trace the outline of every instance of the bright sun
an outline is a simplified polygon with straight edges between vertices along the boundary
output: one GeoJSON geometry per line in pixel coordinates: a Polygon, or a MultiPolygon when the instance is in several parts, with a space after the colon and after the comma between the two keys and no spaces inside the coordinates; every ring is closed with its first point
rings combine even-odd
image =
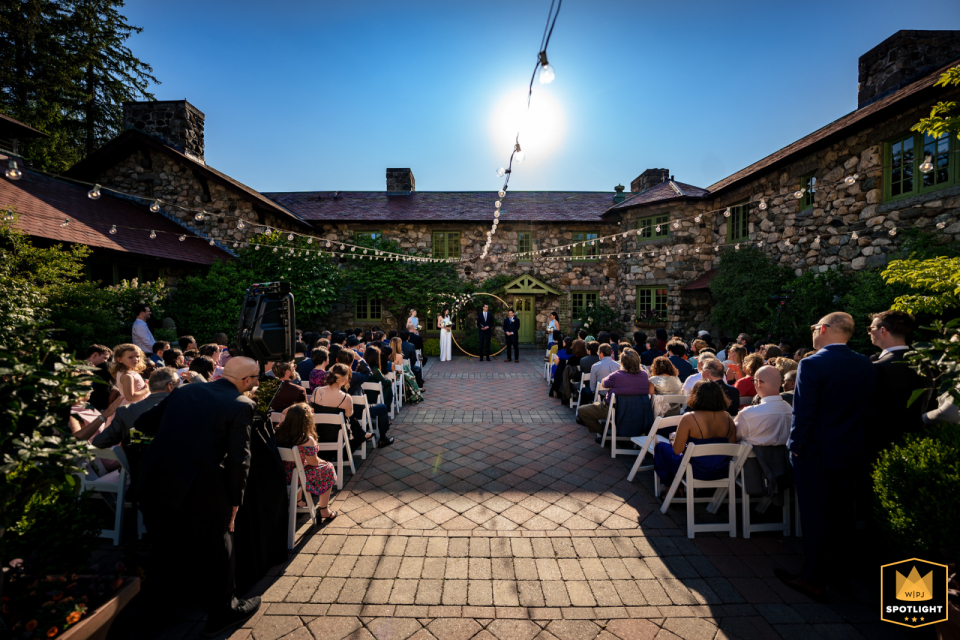
{"type": "Polygon", "coordinates": [[[524,163],[540,164],[559,148],[566,130],[566,122],[561,104],[546,87],[535,85],[529,113],[526,109],[527,90],[521,89],[507,94],[495,106],[491,120],[491,130],[496,151],[503,155],[502,166],[506,166],[510,151],[519,130],[521,147],[525,154],[524,163]]]}

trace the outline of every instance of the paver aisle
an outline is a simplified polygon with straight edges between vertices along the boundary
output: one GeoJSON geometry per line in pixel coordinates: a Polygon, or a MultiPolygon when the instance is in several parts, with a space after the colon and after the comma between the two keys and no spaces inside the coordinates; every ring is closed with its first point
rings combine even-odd
{"type": "Polygon", "coordinates": [[[369,456],[333,502],[341,516],[308,537],[289,564],[263,583],[264,607],[234,638],[407,639],[539,639],[746,638],[882,637],[899,633],[878,622],[875,612],[859,605],[818,605],[789,590],[773,577],[773,568],[798,569],[797,541],[769,536],[746,539],[704,534],[691,541],[672,518],[662,516],[647,484],[653,487],[649,471],[632,484],[625,480],[631,458],[612,460],[574,420],[574,413],[549,397],[536,360],[528,356],[522,364],[458,359],[446,363],[430,362],[425,372],[427,390],[423,404],[404,408],[394,424],[396,443],[369,456]]]}

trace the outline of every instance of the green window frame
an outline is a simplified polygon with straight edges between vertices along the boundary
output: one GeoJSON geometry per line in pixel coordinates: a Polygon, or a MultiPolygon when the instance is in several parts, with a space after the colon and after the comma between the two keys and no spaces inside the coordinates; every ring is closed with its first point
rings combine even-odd
{"type": "Polygon", "coordinates": [[[804,211],[812,209],[814,206],[815,195],[817,186],[817,179],[814,173],[801,176],[800,185],[800,189],[804,190],[803,196],[800,200],[800,211],[804,211]]]}
{"type": "Polygon", "coordinates": [[[591,304],[596,305],[598,297],[598,293],[595,291],[575,291],[571,293],[571,311],[572,317],[576,318],[591,304]]]}
{"type": "Polygon", "coordinates": [[[355,241],[366,240],[373,241],[382,239],[382,232],[378,231],[361,231],[359,232],[355,232],[354,235],[355,241]]]}
{"type": "Polygon", "coordinates": [[[594,242],[594,244],[578,245],[572,247],[572,256],[574,260],[597,260],[598,250],[599,246],[595,243],[598,238],[598,233],[592,232],[573,232],[571,243],[594,242]]]}
{"type": "Polygon", "coordinates": [[[638,318],[653,320],[663,320],[667,318],[668,289],[667,285],[658,285],[654,286],[641,286],[637,287],[637,314],[638,318]]]}
{"type": "Polygon", "coordinates": [[[460,232],[445,231],[447,232],[433,232],[433,258],[459,258],[461,255],[460,236],[460,232]]]}
{"type": "Polygon", "coordinates": [[[355,320],[360,321],[382,320],[382,309],[381,302],[378,296],[369,297],[364,294],[356,298],[355,307],[355,320]]]}
{"type": "Polygon", "coordinates": [[[517,253],[518,251],[520,261],[532,261],[533,243],[533,234],[530,232],[518,232],[518,244],[517,253]]]}
{"type": "Polygon", "coordinates": [[[641,231],[640,238],[644,240],[656,239],[660,239],[669,237],[669,214],[663,214],[639,219],[638,223],[638,227],[641,231]],[[659,225],[660,230],[656,231],[659,225]]]}
{"type": "Polygon", "coordinates": [[[955,161],[951,161],[952,153],[960,152],[960,145],[956,137],[946,133],[937,138],[917,132],[903,135],[889,141],[884,146],[884,201],[890,201],[931,192],[960,183],[960,172],[955,161]],[[933,163],[933,170],[925,173],[920,168],[928,158],[933,163]]]}
{"type": "Polygon", "coordinates": [[[729,218],[726,218],[728,227],[727,233],[728,243],[742,242],[749,239],[749,202],[743,202],[730,207],[731,214],[729,218]]]}

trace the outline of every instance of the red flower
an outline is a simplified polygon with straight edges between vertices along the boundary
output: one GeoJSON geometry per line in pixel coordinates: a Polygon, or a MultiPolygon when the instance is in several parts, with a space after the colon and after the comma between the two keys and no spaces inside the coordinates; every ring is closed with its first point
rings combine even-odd
{"type": "Polygon", "coordinates": [[[46,635],[48,638],[52,638],[58,634],[59,630],[57,627],[51,627],[51,628],[47,630],[46,635]]]}
{"type": "Polygon", "coordinates": [[[78,622],[81,618],[81,613],[78,611],[74,611],[67,616],[66,620],[68,624],[74,624],[78,622]]]}

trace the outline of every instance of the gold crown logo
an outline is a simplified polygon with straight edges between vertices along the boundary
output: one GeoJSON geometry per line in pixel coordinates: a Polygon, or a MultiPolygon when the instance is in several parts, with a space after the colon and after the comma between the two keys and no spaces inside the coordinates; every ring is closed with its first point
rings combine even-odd
{"type": "Polygon", "coordinates": [[[933,572],[931,571],[925,576],[922,579],[915,565],[907,578],[898,571],[896,573],[896,599],[902,601],[924,601],[933,599],[933,572]]]}

